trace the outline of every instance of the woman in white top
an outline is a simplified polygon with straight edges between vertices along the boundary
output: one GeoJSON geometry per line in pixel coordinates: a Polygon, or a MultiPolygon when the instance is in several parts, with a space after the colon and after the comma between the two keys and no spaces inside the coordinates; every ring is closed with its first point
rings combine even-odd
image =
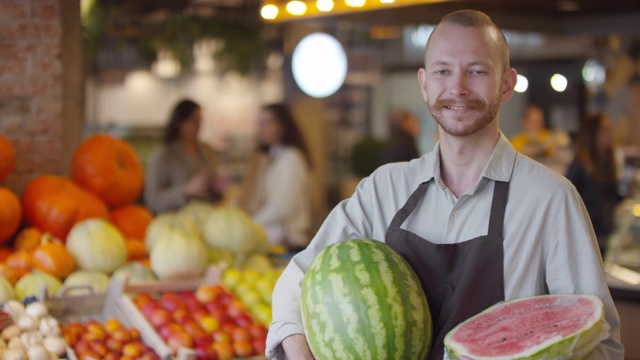
{"type": "Polygon", "coordinates": [[[271,245],[284,245],[291,249],[300,249],[306,247],[310,240],[311,212],[309,182],[311,165],[304,139],[289,109],[284,104],[272,104],[262,108],[259,119],[258,146],[252,158],[240,202],[241,206],[252,215],[255,221],[265,227],[271,245]]]}

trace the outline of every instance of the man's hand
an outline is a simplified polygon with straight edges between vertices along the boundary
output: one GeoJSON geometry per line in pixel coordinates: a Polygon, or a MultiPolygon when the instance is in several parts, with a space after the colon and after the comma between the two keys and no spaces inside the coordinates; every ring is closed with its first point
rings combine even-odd
{"type": "Polygon", "coordinates": [[[306,336],[299,334],[289,336],[282,341],[282,347],[286,354],[288,359],[303,360],[316,360],[313,356],[306,340],[306,336]]]}

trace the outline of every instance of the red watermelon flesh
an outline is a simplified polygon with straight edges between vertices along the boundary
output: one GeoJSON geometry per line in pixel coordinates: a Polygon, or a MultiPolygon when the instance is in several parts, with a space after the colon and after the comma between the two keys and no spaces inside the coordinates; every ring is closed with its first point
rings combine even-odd
{"type": "Polygon", "coordinates": [[[546,359],[564,358],[568,354],[582,354],[592,351],[600,341],[608,336],[608,325],[605,321],[602,302],[597,297],[588,295],[547,295],[516,300],[496,305],[459,325],[446,336],[445,342],[450,358],[454,359],[463,355],[477,359],[511,359],[515,358],[546,359]]]}

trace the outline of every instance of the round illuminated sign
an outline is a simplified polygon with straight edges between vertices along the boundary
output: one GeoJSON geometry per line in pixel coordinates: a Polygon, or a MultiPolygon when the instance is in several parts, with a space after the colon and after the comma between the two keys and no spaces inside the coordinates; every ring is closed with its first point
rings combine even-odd
{"type": "Polygon", "coordinates": [[[301,90],[308,95],[315,98],[321,98],[329,96],[336,92],[343,85],[347,72],[347,59],[346,54],[340,42],[330,35],[323,33],[313,33],[304,37],[296,46],[293,52],[292,59],[292,69],[294,80],[301,90]]]}

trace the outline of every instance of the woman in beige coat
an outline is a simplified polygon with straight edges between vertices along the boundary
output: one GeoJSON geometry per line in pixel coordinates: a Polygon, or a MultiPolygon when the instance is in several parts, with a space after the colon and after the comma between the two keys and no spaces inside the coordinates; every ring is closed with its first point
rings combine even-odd
{"type": "Polygon", "coordinates": [[[194,198],[209,201],[214,201],[220,198],[215,188],[216,160],[215,152],[207,145],[198,140],[198,134],[202,117],[200,105],[190,100],[183,100],[175,106],[164,132],[163,143],[154,149],[148,158],[145,178],[144,201],[147,207],[157,214],[178,209],[194,198]]]}

